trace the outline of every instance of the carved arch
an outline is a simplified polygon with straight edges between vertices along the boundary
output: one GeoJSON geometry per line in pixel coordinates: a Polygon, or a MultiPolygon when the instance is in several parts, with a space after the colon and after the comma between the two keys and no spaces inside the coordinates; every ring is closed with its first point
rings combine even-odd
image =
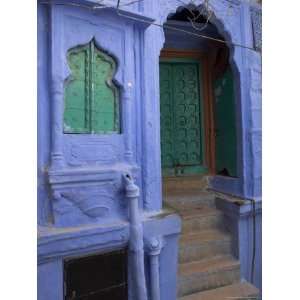
{"type": "MultiPolygon", "coordinates": [[[[242,10],[241,2],[237,0],[211,0],[210,3],[212,10],[212,16],[210,20],[212,24],[216,27],[220,35],[228,42],[229,54],[229,60],[234,76],[235,88],[234,86],[235,92],[236,114],[239,119],[237,122],[237,138],[238,152],[237,156],[238,170],[238,181],[239,179],[242,186],[244,181],[243,166],[243,149],[242,116],[243,112],[242,103],[242,93],[241,89],[242,73],[245,73],[242,56],[242,50],[232,44],[242,44],[241,20],[242,10]],[[232,16],[226,16],[224,12],[230,3],[233,10],[232,16]]],[[[196,8],[203,7],[204,1],[202,0],[179,0],[165,0],[160,2],[161,7],[160,12],[160,24],[166,23],[169,16],[176,13],[181,8],[189,6],[193,6],[196,8]]],[[[165,40],[164,30],[160,27],[160,40],[158,44],[157,52],[158,56],[163,48],[165,40]]]]}
{"type": "MultiPolygon", "coordinates": [[[[225,39],[230,45],[233,43],[241,43],[241,32],[237,32],[236,28],[241,28],[236,26],[240,24],[240,17],[241,9],[240,2],[236,0],[215,0],[210,2],[213,13],[211,19],[211,23],[216,26],[218,31],[225,39]],[[224,13],[229,3],[232,6],[233,12],[231,16],[226,16],[224,13]]],[[[176,0],[166,0],[161,2],[160,24],[164,24],[167,20],[169,16],[176,13],[178,9],[190,6],[197,8],[203,7],[204,0],[193,0],[195,1],[187,0],[180,1],[176,0]]],[[[236,59],[234,56],[235,48],[232,46],[230,46],[230,61],[233,63],[236,59]]],[[[163,30],[161,28],[161,40],[159,46],[159,52],[163,47],[165,39],[163,30]]]]}

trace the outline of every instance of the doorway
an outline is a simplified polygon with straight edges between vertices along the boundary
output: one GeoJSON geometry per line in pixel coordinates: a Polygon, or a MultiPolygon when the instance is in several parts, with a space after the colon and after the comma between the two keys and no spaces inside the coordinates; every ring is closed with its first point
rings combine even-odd
{"type": "Polygon", "coordinates": [[[192,58],[185,58],[173,57],[171,58],[162,58],[160,61],[160,96],[161,118],[161,148],[162,170],[164,176],[175,176],[194,175],[206,173],[207,169],[205,165],[205,151],[203,102],[202,65],[200,61],[192,58]]]}
{"type": "MultiPolygon", "coordinates": [[[[165,43],[160,56],[160,102],[161,148],[162,176],[167,177],[197,176],[202,178],[208,175],[219,175],[229,177],[238,177],[238,156],[236,122],[236,102],[235,95],[238,91],[238,83],[234,74],[234,67],[230,63],[230,51],[227,45],[210,40],[199,38],[185,33],[188,32],[198,34],[197,29],[190,23],[191,9],[179,8],[176,13],[169,16],[164,30],[165,38],[165,43]],[[173,30],[173,28],[179,29],[179,31],[173,30]]],[[[214,25],[209,22],[205,24],[205,16],[198,18],[199,26],[204,26],[201,33],[214,39],[224,40],[214,25]]]]}

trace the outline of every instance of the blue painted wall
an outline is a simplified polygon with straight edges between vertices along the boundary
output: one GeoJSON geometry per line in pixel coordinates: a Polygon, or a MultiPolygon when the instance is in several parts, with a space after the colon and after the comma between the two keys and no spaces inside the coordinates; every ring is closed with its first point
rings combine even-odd
{"type": "MultiPolygon", "coordinates": [[[[163,24],[170,13],[174,13],[181,3],[174,0],[154,0],[139,3],[126,7],[120,12],[128,17],[118,15],[115,10],[106,9],[95,11],[79,6],[38,4],[38,222],[39,226],[38,251],[38,300],[63,300],[62,265],[65,258],[108,251],[126,246],[130,238],[129,230],[128,205],[124,193],[123,174],[128,172],[132,174],[140,190],[139,205],[143,223],[145,246],[150,238],[158,238],[164,240],[160,255],[160,299],[176,300],[176,288],[177,240],[180,230],[180,219],[176,216],[162,211],[161,190],[159,88],[159,54],[164,45],[165,37],[163,30],[155,26],[148,26],[148,22],[155,20],[163,24]],[[120,88],[121,122],[122,134],[102,135],[81,135],[63,134],[63,102],[64,84],[70,74],[66,59],[68,49],[88,43],[93,38],[102,50],[116,59],[118,67],[114,80],[120,88]]],[[[218,176],[210,183],[214,189],[247,198],[259,197],[261,193],[261,92],[260,79],[261,73],[260,54],[247,49],[231,46],[231,61],[239,80],[237,99],[237,126],[239,133],[239,178],[234,180],[218,176]]],[[[233,1],[234,14],[225,18],[223,13],[225,2],[216,0],[212,2],[216,17],[214,22],[219,32],[229,41],[253,47],[251,15],[249,5],[233,1]]],[[[249,231],[241,225],[238,248],[247,251],[251,248],[249,231]]],[[[130,278],[130,299],[133,299],[132,282],[135,278],[130,278]]],[[[93,1],[76,1],[86,6],[93,1]]],[[[246,271],[249,264],[248,260],[242,263],[246,271]]],[[[194,47],[202,47],[201,42],[194,47]]],[[[149,274],[148,264],[145,273],[149,274]]]]}
{"type": "MultiPolygon", "coordinates": [[[[250,62],[254,63],[250,71],[250,90],[248,91],[249,99],[252,97],[251,112],[247,118],[251,120],[248,130],[252,133],[246,138],[247,144],[243,145],[243,137],[246,129],[243,127],[241,109],[243,105],[241,95],[240,83],[241,79],[240,72],[237,72],[237,65],[235,61],[231,59],[231,64],[235,72],[235,79],[236,125],[238,133],[237,155],[238,178],[234,178],[221,176],[214,176],[210,183],[212,189],[230,194],[245,199],[255,199],[257,207],[255,213],[255,227],[256,231],[254,237],[253,234],[254,230],[252,206],[246,201],[244,207],[236,206],[228,201],[217,207],[222,210],[227,218],[227,225],[235,238],[235,247],[234,251],[241,263],[241,273],[243,278],[249,282],[251,282],[261,290],[261,249],[262,245],[261,238],[261,133],[261,92],[260,55],[256,52],[249,54],[250,62]],[[255,239],[255,251],[254,276],[251,275],[253,254],[253,238],[255,239]],[[249,177],[243,177],[245,174],[245,162],[250,173],[249,177]],[[249,157],[243,157],[243,146],[246,151],[250,153],[249,157]]],[[[165,31],[165,39],[164,48],[180,49],[187,50],[198,50],[204,53],[212,54],[215,50],[214,45],[205,40],[166,28],[165,31]]],[[[168,21],[168,25],[192,32],[197,33],[189,23],[184,24],[177,21],[168,21]]],[[[218,31],[214,26],[209,25],[200,33],[216,38],[220,38],[218,31]]]]}
{"type": "Polygon", "coordinates": [[[239,258],[241,266],[241,274],[242,278],[252,283],[259,288],[262,294],[262,272],[261,268],[262,254],[262,204],[260,199],[255,199],[255,203],[248,201],[241,203],[231,201],[227,201],[221,198],[217,198],[216,203],[218,208],[224,213],[227,227],[231,232],[234,237],[234,245],[233,251],[236,257],[239,258]]]}
{"type": "MultiPolygon", "coordinates": [[[[198,50],[204,52],[213,51],[214,47],[208,40],[199,38],[199,37],[187,34],[185,32],[175,31],[166,27],[164,30],[165,35],[165,39],[164,48],[178,49],[185,50],[198,50]]],[[[168,20],[166,24],[170,27],[174,27],[184,31],[187,31],[192,33],[199,34],[199,31],[195,30],[189,22],[176,21],[172,20],[168,20]]],[[[219,37],[217,29],[212,25],[207,25],[201,32],[202,36],[203,35],[209,36],[213,38],[217,38],[219,37]]]]}

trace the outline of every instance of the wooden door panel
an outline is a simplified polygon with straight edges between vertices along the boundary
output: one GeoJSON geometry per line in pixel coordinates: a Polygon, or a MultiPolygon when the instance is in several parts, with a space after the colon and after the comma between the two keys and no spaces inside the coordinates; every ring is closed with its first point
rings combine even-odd
{"type": "Polygon", "coordinates": [[[200,108],[199,85],[198,64],[194,63],[183,63],[179,64],[174,64],[173,67],[175,76],[174,77],[174,97],[175,119],[175,131],[180,132],[184,132],[184,134],[179,134],[175,136],[175,144],[178,145],[175,149],[175,153],[179,166],[200,165],[202,162],[202,154],[200,142],[201,140],[201,134],[200,129],[201,125],[200,118],[200,108]],[[193,123],[189,121],[193,119],[193,123]]]}
{"type": "Polygon", "coordinates": [[[164,62],[160,64],[160,90],[161,112],[161,140],[162,162],[163,173],[169,175],[176,174],[178,167],[181,171],[180,174],[198,173],[204,170],[203,165],[204,161],[203,156],[202,121],[201,114],[201,107],[199,63],[193,62],[164,62]]]}
{"type": "Polygon", "coordinates": [[[235,112],[234,94],[233,75],[230,69],[228,69],[223,76],[214,82],[215,102],[215,117],[216,147],[216,172],[219,174],[235,177],[237,176],[237,160],[236,156],[237,154],[235,112]]]}
{"type": "Polygon", "coordinates": [[[172,66],[167,64],[161,64],[160,69],[160,91],[161,113],[160,117],[161,123],[161,145],[162,167],[165,168],[172,168],[174,164],[173,137],[173,122],[174,124],[173,115],[173,108],[172,97],[173,99],[172,90],[172,66]]]}

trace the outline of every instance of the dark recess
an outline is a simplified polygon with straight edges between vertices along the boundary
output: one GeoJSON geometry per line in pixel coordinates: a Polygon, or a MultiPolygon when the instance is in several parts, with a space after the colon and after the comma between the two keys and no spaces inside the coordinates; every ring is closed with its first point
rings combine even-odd
{"type": "Polygon", "coordinates": [[[65,300],[124,300],[128,299],[127,294],[127,250],[125,249],[116,251],[90,256],[67,260],[65,261],[64,268],[65,300]]]}

